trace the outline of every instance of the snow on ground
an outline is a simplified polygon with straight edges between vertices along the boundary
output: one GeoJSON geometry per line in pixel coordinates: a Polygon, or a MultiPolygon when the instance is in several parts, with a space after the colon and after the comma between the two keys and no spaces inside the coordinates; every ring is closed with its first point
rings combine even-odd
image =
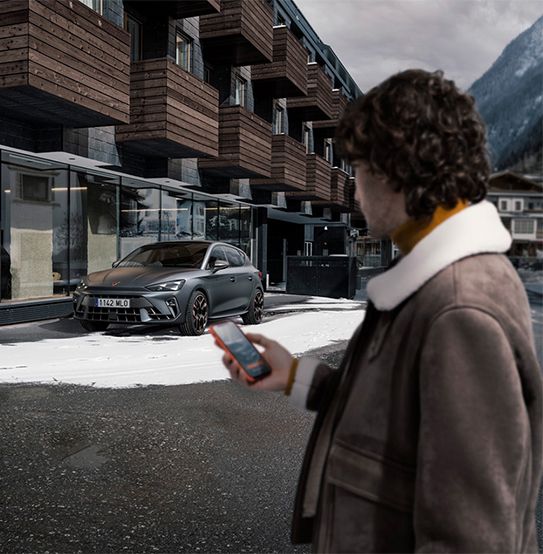
{"type": "MultiPolygon", "coordinates": [[[[196,337],[138,335],[118,336],[100,333],[93,333],[88,335],[58,339],[49,339],[35,342],[0,345],[0,382],[7,383],[39,382],[44,383],[66,383],[115,388],[154,385],[175,385],[229,379],[228,373],[221,363],[222,351],[215,346],[213,339],[209,333],[196,337]]],[[[343,303],[345,311],[320,311],[301,313],[275,319],[257,326],[243,326],[244,330],[263,334],[280,342],[294,354],[298,354],[349,338],[366,313],[361,309],[355,310],[343,303]]],[[[337,308],[338,300],[332,303],[337,308]]]]}
{"type": "MultiPolygon", "coordinates": [[[[275,313],[288,312],[295,310],[316,310],[320,309],[327,310],[339,310],[360,309],[360,302],[356,300],[351,300],[343,298],[338,299],[315,296],[305,297],[303,301],[299,303],[290,303],[279,306],[270,307],[269,310],[275,313]]],[[[266,294],[267,298],[273,298],[278,295],[266,294]]]]}

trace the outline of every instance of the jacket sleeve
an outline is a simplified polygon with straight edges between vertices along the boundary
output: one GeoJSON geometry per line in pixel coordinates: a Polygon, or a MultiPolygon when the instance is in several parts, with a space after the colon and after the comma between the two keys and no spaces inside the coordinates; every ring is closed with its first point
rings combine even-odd
{"type": "Polygon", "coordinates": [[[420,429],[415,494],[414,521],[417,552],[519,552],[521,547],[523,510],[518,506],[517,487],[525,471],[530,471],[531,459],[530,426],[514,352],[502,327],[494,317],[481,310],[473,308],[455,308],[441,314],[434,321],[423,344],[420,362],[420,429]]]}
{"type": "Polygon", "coordinates": [[[314,411],[318,410],[323,396],[330,378],[335,370],[324,364],[320,360],[308,357],[302,357],[299,361],[295,379],[290,396],[290,401],[293,405],[310,410],[314,411]]]}

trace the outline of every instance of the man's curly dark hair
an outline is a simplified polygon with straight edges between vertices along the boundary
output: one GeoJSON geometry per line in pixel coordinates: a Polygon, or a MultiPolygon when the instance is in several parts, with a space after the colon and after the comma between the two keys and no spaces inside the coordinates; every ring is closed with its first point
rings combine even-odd
{"type": "Polygon", "coordinates": [[[443,205],[450,209],[461,199],[476,203],[484,198],[487,191],[490,166],[486,145],[485,126],[474,106],[474,97],[460,91],[451,80],[444,79],[442,71],[429,72],[412,68],[392,76],[347,107],[339,123],[336,135],[336,143],[339,153],[350,162],[363,161],[372,173],[385,176],[396,191],[404,190],[407,214],[416,219],[432,215],[437,205],[443,205]]]}

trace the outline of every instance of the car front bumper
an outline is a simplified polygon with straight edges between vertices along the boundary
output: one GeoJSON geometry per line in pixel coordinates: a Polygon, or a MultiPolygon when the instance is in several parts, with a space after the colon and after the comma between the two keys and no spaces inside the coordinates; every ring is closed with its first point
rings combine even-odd
{"type": "Polygon", "coordinates": [[[83,291],[76,291],[73,295],[74,318],[90,321],[124,324],[176,323],[184,320],[184,310],[185,304],[180,302],[178,296],[171,291],[160,292],[124,291],[114,292],[89,289],[83,291]],[[129,307],[97,307],[98,298],[107,299],[127,299],[131,302],[129,307]]]}

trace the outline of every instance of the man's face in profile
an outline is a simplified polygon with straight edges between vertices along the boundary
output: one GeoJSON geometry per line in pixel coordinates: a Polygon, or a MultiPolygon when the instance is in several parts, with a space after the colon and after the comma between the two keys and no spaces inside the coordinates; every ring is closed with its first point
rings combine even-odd
{"type": "Polygon", "coordinates": [[[356,183],[355,198],[367,223],[369,232],[372,237],[379,239],[389,237],[393,230],[406,221],[408,216],[405,210],[405,197],[403,192],[395,192],[385,176],[372,173],[367,163],[363,161],[357,161],[352,164],[355,170],[356,183]]]}

